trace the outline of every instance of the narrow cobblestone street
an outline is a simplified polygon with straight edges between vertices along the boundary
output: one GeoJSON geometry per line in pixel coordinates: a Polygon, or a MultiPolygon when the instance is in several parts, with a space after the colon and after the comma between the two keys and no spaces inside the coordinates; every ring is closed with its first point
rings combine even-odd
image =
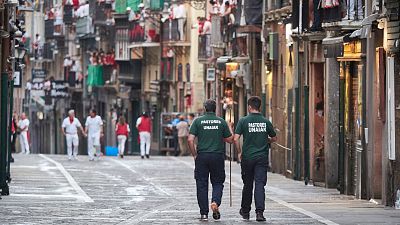
{"type": "MultiPolygon", "coordinates": [[[[148,160],[143,160],[137,157],[127,157],[122,160],[116,158],[106,157],[97,162],[89,162],[86,156],[81,156],[78,161],[68,161],[65,156],[57,155],[15,155],[16,161],[12,167],[11,196],[4,196],[0,203],[0,224],[188,224],[204,224],[198,221],[199,213],[196,199],[195,182],[193,178],[193,160],[189,157],[180,158],[174,157],[152,157],[148,160]]],[[[360,200],[355,200],[350,196],[339,195],[338,191],[310,186],[305,186],[303,182],[293,181],[276,174],[269,174],[269,178],[267,190],[267,209],[265,213],[269,224],[400,224],[400,216],[398,211],[360,200]]],[[[227,178],[225,185],[223,202],[221,207],[222,219],[217,224],[256,224],[253,213],[250,221],[243,221],[238,214],[240,206],[241,186],[240,171],[239,164],[232,163],[232,183],[233,207],[229,207],[229,161],[226,165],[227,178]]],[[[215,223],[211,218],[208,223],[215,223]]]]}

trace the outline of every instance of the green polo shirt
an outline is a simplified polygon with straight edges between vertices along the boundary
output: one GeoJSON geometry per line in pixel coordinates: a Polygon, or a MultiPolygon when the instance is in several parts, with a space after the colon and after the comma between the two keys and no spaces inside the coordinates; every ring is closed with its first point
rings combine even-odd
{"type": "Polygon", "coordinates": [[[244,140],[242,150],[242,159],[249,160],[264,156],[268,156],[269,146],[268,141],[268,137],[275,137],[276,135],[272,124],[269,120],[264,117],[259,113],[252,113],[240,119],[235,130],[235,134],[243,135],[244,140]]]}
{"type": "Polygon", "coordinates": [[[197,152],[199,153],[203,152],[212,153],[225,153],[225,148],[223,139],[228,138],[232,135],[226,122],[226,121],[221,118],[216,116],[215,113],[206,113],[205,115],[198,118],[194,120],[190,128],[190,134],[195,135],[198,139],[197,152]]]}

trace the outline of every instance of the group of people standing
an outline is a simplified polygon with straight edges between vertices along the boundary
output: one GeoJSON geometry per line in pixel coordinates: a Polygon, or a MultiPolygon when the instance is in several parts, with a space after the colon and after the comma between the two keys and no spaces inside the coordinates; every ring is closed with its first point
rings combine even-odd
{"type": "Polygon", "coordinates": [[[266,221],[263,213],[265,209],[265,187],[267,180],[268,159],[270,143],[276,142],[276,134],[270,121],[263,116],[260,112],[262,100],[259,97],[255,96],[248,99],[248,115],[240,119],[235,130],[232,121],[227,122],[215,114],[216,108],[216,102],[213,100],[208,100],[204,103],[205,115],[198,118],[194,121],[190,128],[190,133],[188,139],[190,149],[195,161],[195,175],[197,191],[197,198],[201,216],[200,220],[204,221],[208,220],[209,207],[215,220],[219,220],[221,216],[219,208],[221,204],[225,178],[225,168],[224,164],[225,156],[225,149],[224,142],[235,145],[238,152],[241,163],[241,170],[243,185],[241,206],[239,213],[243,219],[248,220],[250,215],[253,191],[254,186],[254,192],[256,219],[258,221],[266,221]],[[212,185],[212,195],[211,204],[209,205],[208,195],[209,177],[212,185]],[[243,144],[241,147],[240,140],[243,135],[243,144]],[[196,137],[198,141],[196,146],[195,141],[196,137]]]}
{"type": "MultiPolygon", "coordinates": [[[[88,147],[87,149],[90,162],[96,159],[99,159],[101,155],[101,146],[100,139],[104,136],[103,121],[94,109],[90,110],[89,116],[86,118],[85,127],[84,129],[78,118],[75,117],[75,111],[72,109],[68,111],[68,117],[65,118],[62,123],[61,130],[66,139],[68,158],[70,160],[76,159],[78,154],[79,140],[78,131],[80,130],[83,136],[87,138],[88,147]]],[[[144,157],[149,158],[150,154],[151,136],[151,128],[152,126],[151,119],[147,113],[144,113],[137,119],[136,126],[139,132],[140,140],[141,156],[142,160],[144,157]]],[[[115,131],[118,142],[118,155],[120,158],[124,158],[125,144],[131,130],[128,124],[123,116],[120,116],[118,122],[115,127],[115,131]]]]}

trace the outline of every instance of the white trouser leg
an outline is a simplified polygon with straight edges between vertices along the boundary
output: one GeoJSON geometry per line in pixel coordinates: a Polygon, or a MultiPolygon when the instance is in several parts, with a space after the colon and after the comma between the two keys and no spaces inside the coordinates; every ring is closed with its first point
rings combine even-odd
{"type": "Polygon", "coordinates": [[[145,146],[145,151],[146,155],[149,155],[150,151],[151,139],[150,133],[148,132],[144,132],[144,136],[146,147],[145,146]]]}
{"type": "Polygon", "coordinates": [[[76,158],[78,154],[79,141],[79,137],[78,134],[75,134],[73,138],[72,145],[73,143],[73,154],[74,158],[76,158]]]}
{"type": "Polygon", "coordinates": [[[96,151],[96,156],[99,160],[101,153],[100,137],[100,134],[97,134],[93,136],[93,144],[96,151]]]}
{"type": "Polygon", "coordinates": [[[180,38],[181,41],[184,41],[184,27],[185,19],[183,18],[179,18],[178,21],[178,26],[180,38]]]}
{"type": "Polygon", "coordinates": [[[21,152],[24,153],[29,154],[30,152],[29,148],[29,144],[27,134],[27,132],[21,132],[20,136],[20,140],[21,152]]]}
{"type": "Polygon", "coordinates": [[[67,150],[69,160],[70,159],[72,158],[72,154],[73,140],[74,135],[68,134],[66,134],[67,150]]]}
{"type": "Polygon", "coordinates": [[[145,136],[145,132],[141,132],[139,133],[140,139],[140,152],[141,156],[144,156],[145,154],[145,147],[146,143],[145,136]]]}
{"type": "Polygon", "coordinates": [[[125,145],[125,144],[127,137],[124,135],[118,135],[118,145],[119,155],[124,155],[125,145]]]}
{"type": "Polygon", "coordinates": [[[94,138],[92,136],[88,136],[88,153],[89,159],[92,159],[90,160],[94,159],[94,147],[93,142],[94,144],[94,138]]]}

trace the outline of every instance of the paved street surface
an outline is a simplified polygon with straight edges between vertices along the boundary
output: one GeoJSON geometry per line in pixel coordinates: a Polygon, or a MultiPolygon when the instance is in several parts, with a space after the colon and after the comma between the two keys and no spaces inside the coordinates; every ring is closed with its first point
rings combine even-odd
{"type": "MultiPolygon", "coordinates": [[[[193,159],[189,157],[152,157],[148,160],[143,160],[138,157],[127,157],[120,159],[113,157],[105,157],[96,162],[89,162],[87,156],[80,156],[79,161],[68,161],[66,156],[56,155],[15,155],[16,162],[12,165],[11,195],[0,200],[0,224],[146,224],[202,224],[207,223],[198,221],[199,213],[196,199],[195,184],[193,177],[193,159]]],[[[400,224],[400,211],[374,204],[367,201],[355,200],[349,196],[339,195],[337,191],[305,185],[301,182],[294,181],[277,174],[269,174],[267,193],[266,209],[267,224],[400,224]]],[[[225,185],[223,202],[221,207],[222,219],[218,222],[214,222],[210,215],[209,223],[226,224],[261,224],[255,221],[255,214],[252,212],[250,221],[243,221],[239,215],[241,188],[240,169],[238,164],[232,162],[232,183],[233,207],[229,207],[229,161],[226,165],[227,179],[225,185]]]]}

